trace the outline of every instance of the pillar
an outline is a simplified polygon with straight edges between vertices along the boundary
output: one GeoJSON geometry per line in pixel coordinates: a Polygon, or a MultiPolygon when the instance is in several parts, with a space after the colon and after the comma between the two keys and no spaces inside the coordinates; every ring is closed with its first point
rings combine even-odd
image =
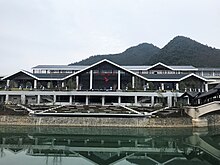
{"type": "Polygon", "coordinates": [[[89,96],[86,96],[86,105],[90,104],[89,103],[89,96]]]}
{"type": "Polygon", "coordinates": [[[137,96],[134,96],[134,103],[137,104],[138,103],[138,99],[137,96]]]}
{"type": "Polygon", "coordinates": [[[161,83],[161,90],[164,90],[164,83],[161,83]]]}
{"type": "Polygon", "coordinates": [[[69,104],[72,105],[72,96],[69,96],[69,104]]]}
{"type": "Polygon", "coordinates": [[[119,69],[118,72],[118,90],[121,90],[121,74],[119,69]]]}
{"type": "Polygon", "coordinates": [[[10,80],[7,80],[6,86],[9,87],[10,85],[10,80]]]}
{"type": "Polygon", "coordinates": [[[9,102],[9,96],[10,95],[6,94],[5,101],[6,104],[10,103],[9,102]]]}
{"type": "Polygon", "coordinates": [[[118,96],[118,104],[121,104],[121,96],[118,96]]]}
{"type": "Polygon", "coordinates": [[[37,89],[37,80],[34,80],[34,89],[37,89]]]}
{"type": "Polygon", "coordinates": [[[56,103],[56,95],[53,96],[54,100],[53,98],[54,103],[56,103]]]}
{"type": "Polygon", "coordinates": [[[148,89],[150,88],[149,83],[146,84],[146,85],[147,90],[148,89]]]}
{"type": "Polygon", "coordinates": [[[106,105],[105,104],[105,96],[102,96],[102,106],[106,105]]]}
{"type": "Polygon", "coordinates": [[[154,96],[151,96],[151,106],[154,106],[154,96]]]}
{"type": "Polygon", "coordinates": [[[167,103],[168,107],[172,107],[172,96],[168,96],[167,99],[167,103]]]}
{"type": "Polygon", "coordinates": [[[190,103],[189,97],[187,97],[187,105],[191,104],[190,103]]]}
{"type": "Polygon", "coordinates": [[[79,90],[79,76],[76,76],[76,90],[79,90]]]}
{"type": "Polygon", "coordinates": [[[206,82],[205,86],[205,90],[207,93],[208,89],[208,84],[206,82]]]}
{"type": "Polygon", "coordinates": [[[176,89],[178,92],[179,88],[179,83],[176,83],[176,89]]]}
{"type": "Polygon", "coordinates": [[[90,70],[90,90],[93,89],[93,70],[90,70]]]}
{"type": "Polygon", "coordinates": [[[132,87],[134,90],[135,86],[135,78],[136,77],[132,76],[132,87]]]}
{"type": "Polygon", "coordinates": [[[25,95],[21,95],[21,104],[25,104],[26,102],[26,96],[25,95]]]}
{"type": "Polygon", "coordinates": [[[40,95],[37,95],[37,104],[40,104],[40,95]]]}
{"type": "Polygon", "coordinates": [[[61,84],[62,89],[63,88],[64,88],[65,85],[63,81],[61,84]]]}

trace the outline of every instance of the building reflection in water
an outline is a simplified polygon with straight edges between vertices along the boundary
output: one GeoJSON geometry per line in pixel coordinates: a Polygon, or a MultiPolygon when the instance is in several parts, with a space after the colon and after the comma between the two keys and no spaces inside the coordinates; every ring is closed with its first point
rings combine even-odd
{"type": "Polygon", "coordinates": [[[55,164],[62,164],[62,159],[69,157],[73,160],[79,157],[88,161],[92,164],[104,165],[125,163],[126,164],[149,165],[179,165],[183,164],[216,165],[220,164],[220,134],[218,128],[209,129],[209,130],[175,129],[164,129],[122,128],[74,128],[58,127],[54,128],[42,127],[0,127],[0,159],[6,156],[8,151],[9,151],[15,154],[22,152],[27,156],[37,157],[41,156],[45,157],[45,164],[48,164],[48,158],[52,157],[55,164]]]}

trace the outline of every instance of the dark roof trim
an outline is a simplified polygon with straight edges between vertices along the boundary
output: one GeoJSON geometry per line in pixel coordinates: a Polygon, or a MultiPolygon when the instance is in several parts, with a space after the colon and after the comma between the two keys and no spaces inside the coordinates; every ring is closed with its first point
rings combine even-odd
{"type": "Polygon", "coordinates": [[[104,62],[106,62],[113,65],[114,66],[115,66],[121,69],[122,70],[127,71],[125,72],[131,73],[131,74],[136,76],[147,81],[149,81],[148,79],[143,76],[140,75],[125,68],[109,60],[105,59],[103,60],[102,60],[87,67],[79,71],[69,75],[62,79],[63,80],[64,80],[71,77],[76,75],[95,66],[100,64],[104,62]]]}

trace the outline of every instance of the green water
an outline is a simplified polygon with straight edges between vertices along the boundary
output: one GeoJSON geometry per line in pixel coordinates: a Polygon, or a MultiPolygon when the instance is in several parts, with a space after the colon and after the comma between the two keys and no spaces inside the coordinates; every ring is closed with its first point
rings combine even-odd
{"type": "Polygon", "coordinates": [[[104,165],[112,164],[119,165],[181,165],[220,165],[220,128],[216,127],[212,128],[196,129],[170,129],[166,128],[158,129],[132,128],[92,128],[79,127],[75,128],[69,127],[36,127],[0,126],[0,165],[69,165],[93,165],[97,164],[104,165]]]}

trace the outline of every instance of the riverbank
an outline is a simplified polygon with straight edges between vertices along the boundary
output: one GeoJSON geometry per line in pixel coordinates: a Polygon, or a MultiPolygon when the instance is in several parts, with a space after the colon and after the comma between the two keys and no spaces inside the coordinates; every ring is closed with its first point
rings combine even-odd
{"type": "MultiPolygon", "coordinates": [[[[171,128],[171,127],[175,128],[180,127],[192,127],[192,119],[188,117],[168,118],[146,118],[148,117],[142,118],[120,118],[88,117],[43,117],[21,116],[0,116],[0,125],[20,125],[41,126],[64,126],[85,127],[138,127],[149,128],[164,127],[171,128]]],[[[220,125],[220,115],[208,115],[205,117],[208,121],[208,126],[216,126],[220,125]]]]}

